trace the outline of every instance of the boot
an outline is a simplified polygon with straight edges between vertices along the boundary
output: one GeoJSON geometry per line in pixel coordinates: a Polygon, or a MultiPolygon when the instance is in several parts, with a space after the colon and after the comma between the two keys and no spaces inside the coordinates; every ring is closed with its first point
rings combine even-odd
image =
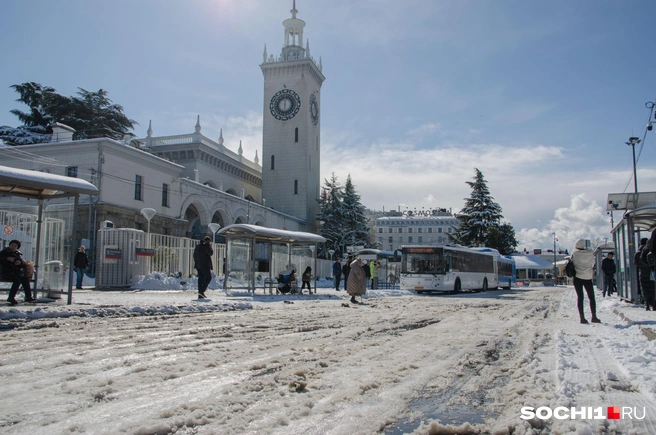
{"type": "Polygon", "coordinates": [[[355,296],[352,296],[350,300],[350,302],[356,304],[358,303],[356,299],[355,300],[355,296]]]}
{"type": "Polygon", "coordinates": [[[591,320],[592,323],[601,323],[600,319],[597,318],[594,314],[591,320]]]}
{"type": "Polygon", "coordinates": [[[583,314],[580,314],[580,323],[583,324],[587,324],[589,323],[585,318],[583,314]]]}

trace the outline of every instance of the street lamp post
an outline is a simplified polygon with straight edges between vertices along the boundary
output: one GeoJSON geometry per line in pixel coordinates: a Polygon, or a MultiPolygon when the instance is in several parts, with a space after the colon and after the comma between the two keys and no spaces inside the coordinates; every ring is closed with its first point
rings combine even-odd
{"type": "Polygon", "coordinates": [[[221,225],[217,223],[210,223],[209,225],[208,223],[208,228],[212,231],[213,235],[212,243],[213,242],[214,244],[216,240],[215,239],[216,232],[221,228],[221,225]]]}
{"type": "Polygon", "coordinates": [[[328,252],[329,253],[331,257],[331,261],[333,261],[333,256],[335,252],[335,250],[333,249],[329,249],[328,252]]]}
{"type": "Polygon", "coordinates": [[[638,193],[637,179],[636,164],[635,149],[635,145],[640,144],[641,140],[637,137],[630,137],[628,142],[624,143],[627,145],[632,147],[633,165],[634,190],[635,193],[638,193]]]}

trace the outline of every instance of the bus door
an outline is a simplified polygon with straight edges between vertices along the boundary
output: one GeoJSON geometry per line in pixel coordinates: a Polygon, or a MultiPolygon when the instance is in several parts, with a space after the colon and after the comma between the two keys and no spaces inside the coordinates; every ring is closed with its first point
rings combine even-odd
{"type": "Polygon", "coordinates": [[[452,271],[453,267],[453,255],[451,251],[445,251],[444,254],[444,270],[445,274],[446,274],[452,271]]]}

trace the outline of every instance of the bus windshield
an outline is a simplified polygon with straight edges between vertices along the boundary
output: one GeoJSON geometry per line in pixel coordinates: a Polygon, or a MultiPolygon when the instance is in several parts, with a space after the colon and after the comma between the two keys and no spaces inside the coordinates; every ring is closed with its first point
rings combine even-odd
{"type": "Polygon", "coordinates": [[[402,265],[402,273],[433,274],[444,274],[443,259],[443,252],[441,248],[410,248],[405,251],[404,261],[402,265]]]}

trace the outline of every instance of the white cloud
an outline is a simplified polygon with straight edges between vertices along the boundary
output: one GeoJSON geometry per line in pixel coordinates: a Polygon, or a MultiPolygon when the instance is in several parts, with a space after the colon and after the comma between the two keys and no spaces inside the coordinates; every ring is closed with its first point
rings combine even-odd
{"type": "Polygon", "coordinates": [[[516,234],[519,244],[518,249],[538,247],[548,247],[553,245],[553,238],[555,233],[558,249],[567,249],[571,252],[575,242],[578,238],[589,239],[594,242],[598,240],[611,239],[610,230],[610,218],[602,207],[595,201],[591,199],[584,193],[571,195],[569,207],[558,208],[554,213],[554,218],[541,228],[526,228],[519,230],[516,234]]]}

